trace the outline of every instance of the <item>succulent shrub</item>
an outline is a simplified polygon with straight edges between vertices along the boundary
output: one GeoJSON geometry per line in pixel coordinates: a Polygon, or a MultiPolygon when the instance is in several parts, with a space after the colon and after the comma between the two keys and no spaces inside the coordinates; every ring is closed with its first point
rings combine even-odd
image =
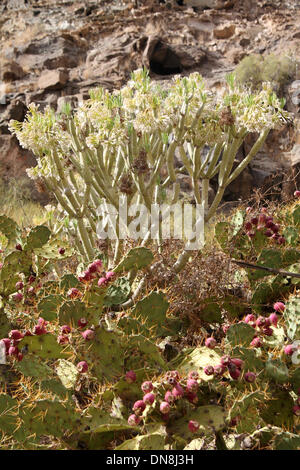
{"type": "MultiPolygon", "coordinates": [[[[175,77],[167,90],[150,80],[147,70],[136,70],[125,87],[111,93],[101,87],[90,91],[90,98],[73,112],[68,109],[66,114],[58,115],[49,107],[42,114],[36,105],[32,104],[24,122],[10,121],[10,129],[17,137],[21,145],[32,150],[37,158],[37,167],[28,170],[29,176],[45,185],[58,201],[58,208],[66,224],[61,226],[73,239],[78,250],[87,262],[94,259],[97,239],[97,223],[110,215],[110,205],[119,216],[119,199],[142,203],[150,212],[151,204],[163,204],[168,193],[171,205],[179,201],[179,175],[186,171],[191,179],[196,204],[204,204],[206,223],[213,217],[227,187],[246,167],[264,143],[270,130],[288,119],[282,103],[267,84],[259,92],[253,93],[237,88],[233,76],[228,77],[228,89],[221,97],[206,90],[201,76],[196,72],[185,78],[175,77]],[[248,133],[257,133],[257,140],[247,156],[233,170],[234,158],[248,133]],[[219,187],[212,203],[208,205],[208,192],[210,179],[218,175],[219,187]],[[175,167],[175,153],[180,155],[181,167],[175,167]],[[104,206],[99,215],[97,210],[101,202],[104,206]]],[[[114,240],[108,240],[114,247],[113,264],[119,261],[123,242],[117,229],[114,240]]],[[[189,249],[181,253],[175,264],[175,270],[179,271],[187,261],[189,249]]],[[[150,230],[141,236],[140,243],[146,246],[152,234],[150,230]]],[[[163,222],[160,222],[159,242],[161,238],[163,222]]]]}

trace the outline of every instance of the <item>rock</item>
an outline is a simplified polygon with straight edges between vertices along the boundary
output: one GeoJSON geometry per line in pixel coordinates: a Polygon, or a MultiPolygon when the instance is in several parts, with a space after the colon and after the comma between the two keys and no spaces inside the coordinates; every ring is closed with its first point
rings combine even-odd
{"type": "Polygon", "coordinates": [[[184,70],[188,70],[200,65],[206,57],[205,51],[200,47],[196,47],[184,45],[177,45],[171,46],[167,44],[160,38],[156,36],[148,38],[147,44],[143,54],[143,65],[155,74],[162,75],[167,75],[178,74],[184,70]]]}
{"type": "Polygon", "coordinates": [[[149,37],[146,48],[143,54],[143,62],[144,66],[153,72],[159,75],[164,75],[177,74],[182,71],[182,67],[181,62],[179,57],[173,49],[165,43],[158,37],[149,37]]]}
{"type": "Polygon", "coordinates": [[[231,37],[235,34],[235,29],[236,29],[235,25],[231,24],[231,25],[219,27],[219,28],[214,29],[213,34],[214,32],[214,37],[217,39],[227,39],[231,37]]]}
{"type": "Polygon", "coordinates": [[[184,6],[193,7],[201,9],[208,8],[214,8],[219,5],[217,4],[219,3],[218,0],[183,0],[182,3],[184,6]]]}
{"type": "Polygon", "coordinates": [[[43,72],[38,81],[38,88],[46,91],[47,90],[55,90],[63,88],[63,87],[66,83],[68,79],[68,72],[65,70],[47,70],[43,72]]]}
{"type": "Polygon", "coordinates": [[[1,80],[5,82],[12,82],[16,80],[18,80],[22,78],[26,75],[23,69],[20,65],[13,61],[12,62],[6,63],[3,67],[1,71],[1,80]]]}

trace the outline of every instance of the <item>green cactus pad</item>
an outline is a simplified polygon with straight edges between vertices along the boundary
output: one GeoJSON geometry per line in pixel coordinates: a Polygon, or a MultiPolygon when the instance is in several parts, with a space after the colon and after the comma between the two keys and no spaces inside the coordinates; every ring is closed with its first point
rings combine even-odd
{"type": "Polygon", "coordinates": [[[289,432],[280,432],[276,437],[274,442],[274,446],[275,450],[300,450],[300,437],[298,434],[294,434],[289,432]]]}
{"type": "Polygon", "coordinates": [[[294,210],[292,215],[294,224],[298,226],[299,224],[300,226],[300,206],[299,206],[294,210]]]}
{"type": "Polygon", "coordinates": [[[49,229],[45,226],[40,225],[42,226],[37,226],[32,229],[31,230],[27,237],[26,242],[24,246],[24,250],[32,250],[42,248],[48,241],[51,235],[51,233],[49,229]]]}
{"type": "Polygon", "coordinates": [[[102,382],[107,382],[117,378],[122,374],[124,361],[124,348],[122,342],[122,337],[114,331],[107,331],[103,326],[97,326],[95,329],[95,333],[94,337],[91,341],[82,343],[82,356],[92,367],[92,373],[102,382]]]}
{"type": "Polygon", "coordinates": [[[265,401],[265,405],[260,413],[261,416],[266,423],[269,424],[280,427],[288,428],[292,429],[294,419],[293,416],[293,400],[288,392],[282,391],[283,392],[272,393],[272,399],[266,402],[265,401]]]}
{"type": "Polygon", "coordinates": [[[225,411],[222,407],[215,405],[208,405],[206,406],[201,406],[196,409],[189,412],[183,417],[178,419],[173,423],[168,426],[168,433],[177,435],[187,440],[189,440],[193,435],[188,428],[188,424],[190,420],[194,420],[198,422],[201,428],[200,432],[205,432],[217,431],[222,430],[225,426],[225,421],[226,415],[225,411]]]}
{"type": "Polygon", "coordinates": [[[19,228],[16,222],[10,218],[5,215],[1,215],[0,218],[0,232],[7,238],[9,242],[15,241],[18,236],[19,236],[20,232],[19,228]]]}
{"type": "Polygon", "coordinates": [[[34,249],[34,253],[42,258],[49,259],[64,259],[69,257],[73,255],[74,251],[74,249],[70,247],[67,243],[63,242],[60,240],[52,239],[46,244],[42,246],[44,247],[34,249]],[[64,254],[62,255],[59,254],[59,250],[60,248],[64,248],[65,250],[64,254]]]}
{"type": "Polygon", "coordinates": [[[63,297],[60,295],[50,294],[39,301],[37,307],[39,315],[47,321],[52,321],[57,319],[58,311],[58,309],[63,302],[63,297]]]}
{"type": "Polygon", "coordinates": [[[56,396],[57,397],[64,399],[71,398],[71,394],[74,392],[71,390],[66,389],[60,380],[54,379],[50,379],[48,380],[43,380],[40,384],[42,390],[48,393],[50,393],[56,396]]]}
{"type": "Polygon", "coordinates": [[[20,362],[15,362],[14,368],[24,375],[30,377],[35,378],[41,380],[50,379],[53,375],[53,370],[46,364],[32,354],[26,354],[20,362]]]}
{"type": "Polygon", "coordinates": [[[32,407],[32,402],[26,400],[21,406],[19,415],[22,420],[27,431],[37,436],[46,435],[51,435],[57,437],[62,437],[64,433],[68,432],[69,433],[73,430],[79,431],[81,427],[81,418],[79,414],[74,411],[74,407],[58,400],[36,400],[32,407]]]}
{"type": "Polygon", "coordinates": [[[227,341],[232,347],[240,345],[249,346],[253,338],[254,338],[255,332],[254,328],[249,325],[249,324],[242,322],[233,325],[229,328],[226,335],[226,339],[227,341]]]}
{"type": "Polygon", "coordinates": [[[134,370],[139,368],[143,366],[151,368],[156,367],[161,371],[166,370],[167,366],[157,346],[151,341],[142,335],[135,335],[129,336],[126,340],[126,357],[125,364],[127,370],[134,370]]]}
{"type": "Polygon", "coordinates": [[[10,435],[15,431],[16,427],[16,423],[17,419],[16,412],[18,408],[18,401],[5,394],[0,394],[0,431],[9,435],[10,435]]]}
{"type": "Polygon", "coordinates": [[[171,361],[172,367],[177,369],[181,374],[189,374],[187,373],[195,369],[198,373],[201,380],[208,381],[213,380],[213,376],[209,376],[204,373],[204,368],[209,365],[215,366],[220,364],[220,355],[215,351],[204,346],[202,347],[198,347],[189,353],[184,353],[176,357],[174,361],[171,361]]]}
{"type": "Polygon", "coordinates": [[[129,271],[133,269],[140,269],[149,265],[152,261],[154,257],[152,253],[148,248],[142,247],[137,247],[132,249],[131,249],[114,270],[115,272],[120,273],[125,271],[129,271]]]}
{"type": "Polygon", "coordinates": [[[235,346],[232,351],[231,356],[231,357],[238,358],[242,359],[244,361],[244,365],[243,370],[246,371],[259,371],[263,369],[264,367],[264,363],[260,357],[259,358],[259,354],[257,350],[249,349],[245,347],[235,346]]]}
{"type": "Polygon", "coordinates": [[[131,314],[132,317],[138,319],[148,330],[152,329],[154,334],[161,337],[164,333],[168,334],[165,327],[166,321],[167,323],[166,315],[169,305],[169,303],[162,292],[152,292],[137,303],[133,310],[131,314]]]}
{"type": "Polygon", "coordinates": [[[209,323],[220,323],[222,320],[222,311],[220,305],[220,303],[217,298],[208,298],[210,299],[206,299],[202,309],[201,310],[200,314],[201,320],[202,320],[209,323]]]}
{"type": "Polygon", "coordinates": [[[265,373],[268,378],[274,380],[275,382],[283,384],[289,381],[289,371],[287,367],[284,362],[283,362],[279,359],[270,359],[266,361],[265,366],[265,373]]]}
{"type": "Polygon", "coordinates": [[[126,441],[121,444],[114,450],[143,450],[147,451],[156,450],[164,450],[165,446],[165,437],[159,433],[154,433],[152,434],[142,435],[126,441]]]}
{"type": "Polygon", "coordinates": [[[26,348],[28,352],[38,356],[43,359],[57,359],[61,358],[68,357],[68,355],[64,350],[65,348],[58,344],[56,337],[51,334],[45,334],[41,335],[27,336],[22,339],[18,345],[19,349],[26,348]]]}
{"type": "Polygon", "coordinates": [[[106,292],[104,299],[104,305],[109,307],[113,305],[118,305],[124,303],[127,299],[130,293],[131,287],[129,282],[127,278],[123,277],[118,279],[110,286],[109,286],[106,292]]]}
{"type": "Polygon", "coordinates": [[[60,325],[64,325],[67,324],[72,326],[76,328],[78,327],[78,320],[81,318],[86,318],[88,321],[88,326],[99,321],[99,314],[96,308],[87,308],[85,304],[80,300],[70,301],[64,302],[61,306],[59,310],[58,316],[60,325]]]}
{"type": "Polygon", "coordinates": [[[84,413],[82,420],[84,427],[84,433],[104,433],[112,431],[125,431],[130,429],[133,430],[137,430],[137,428],[130,426],[126,420],[113,417],[109,413],[104,410],[94,407],[89,407],[84,413]]]}
{"type": "Polygon", "coordinates": [[[79,374],[78,370],[74,364],[69,361],[62,359],[60,359],[56,367],[56,372],[62,383],[66,389],[70,389],[74,388],[75,385],[79,374]]]}
{"type": "Polygon", "coordinates": [[[71,288],[79,288],[79,289],[83,286],[74,274],[64,274],[60,279],[59,286],[61,290],[67,290],[71,288]]]}

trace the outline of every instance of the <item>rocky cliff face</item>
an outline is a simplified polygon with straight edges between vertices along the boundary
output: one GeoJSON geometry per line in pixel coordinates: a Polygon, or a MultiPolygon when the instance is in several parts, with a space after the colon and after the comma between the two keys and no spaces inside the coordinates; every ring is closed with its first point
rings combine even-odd
{"type": "MultiPolygon", "coordinates": [[[[268,1],[246,0],[122,0],[87,0],[83,1],[51,0],[2,0],[0,7],[0,173],[4,179],[25,177],[25,168],[34,165],[34,155],[20,148],[16,140],[10,135],[7,124],[10,119],[24,120],[28,104],[32,102],[38,103],[42,109],[49,104],[59,112],[66,101],[74,106],[87,97],[89,88],[101,85],[110,89],[120,87],[128,80],[131,71],[144,65],[150,69],[152,78],[164,81],[170,80],[175,73],[188,74],[193,71],[198,71],[204,76],[210,87],[222,88],[226,74],[231,71],[242,58],[250,54],[287,53],[300,62],[299,0],[268,1]]],[[[299,106],[295,97],[300,84],[294,81],[286,85],[283,93],[287,100],[287,108],[295,114],[295,126],[285,128],[270,135],[262,151],[252,164],[230,188],[226,196],[227,200],[236,200],[242,197],[248,197],[255,186],[270,194],[282,192],[284,198],[294,191],[300,167],[300,123],[299,106]],[[289,178],[283,177],[285,171],[289,178]]],[[[33,190],[33,197],[46,201],[33,190]]]]}

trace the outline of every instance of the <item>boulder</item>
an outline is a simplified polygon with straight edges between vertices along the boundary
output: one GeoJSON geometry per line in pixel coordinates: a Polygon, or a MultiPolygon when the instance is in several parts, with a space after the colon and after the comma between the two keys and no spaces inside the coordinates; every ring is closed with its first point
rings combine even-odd
{"type": "Polygon", "coordinates": [[[12,82],[21,79],[26,75],[22,67],[14,61],[12,61],[3,65],[1,72],[1,80],[4,82],[12,82]]]}
{"type": "Polygon", "coordinates": [[[232,24],[225,26],[221,26],[217,28],[214,29],[213,33],[215,38],[218,39],[227,39],[231,37],[235,34],[235,30],[236,28],[234,24],[232,24]]]}
{"type": "Polygon", "coordinates": [[[46,91],[51,90],[55,90],[63,88],[66,83],[67,83],[68,77],[68,72],[65,70],[47,70],[42,73],[42,74],[38,80],[38,88],[46,91]]]}

